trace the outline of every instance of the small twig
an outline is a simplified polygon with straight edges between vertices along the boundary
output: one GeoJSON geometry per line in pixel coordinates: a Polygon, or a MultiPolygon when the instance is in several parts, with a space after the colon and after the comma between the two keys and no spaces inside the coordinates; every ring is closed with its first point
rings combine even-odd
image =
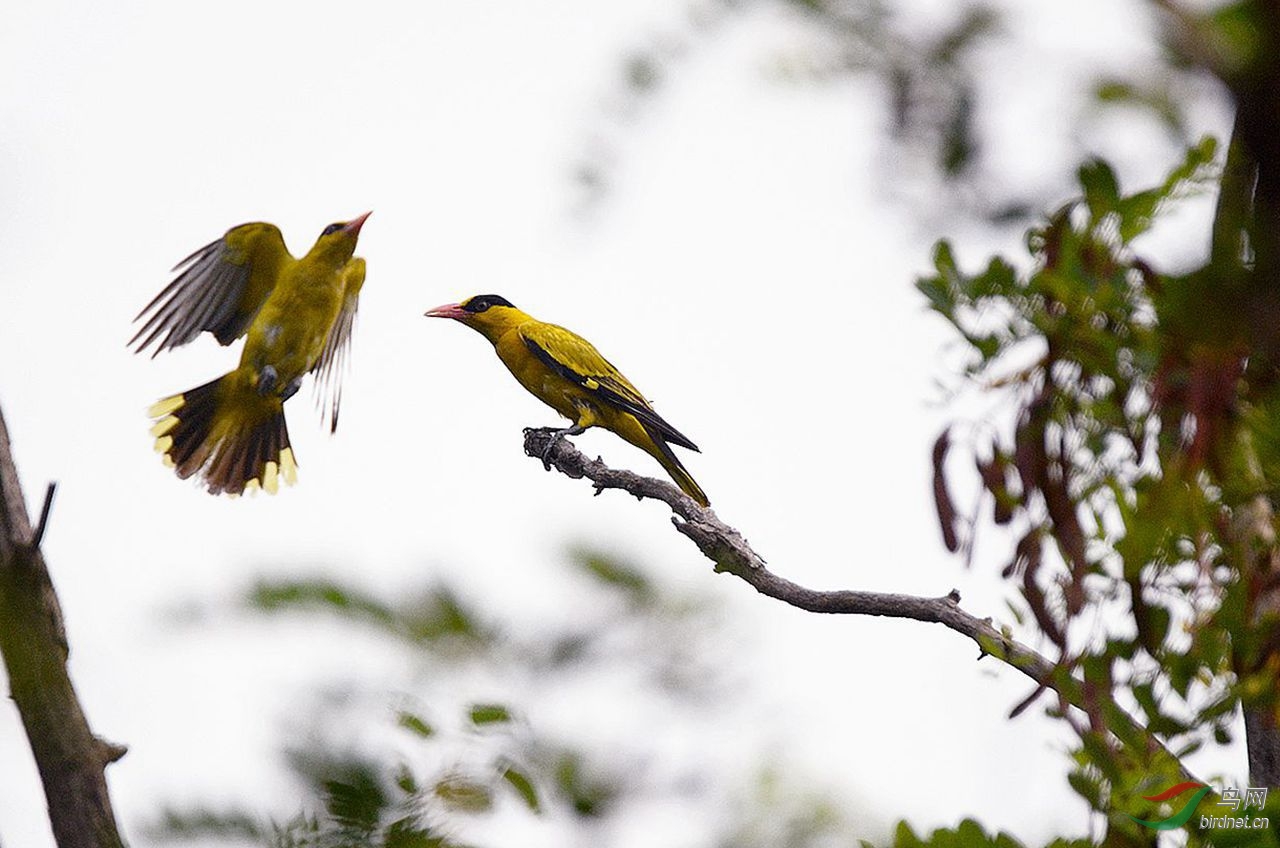
{"type": "Polygon", "coordinates": [[[47,486],[45,496],[35,531],[33,533],[30,545],[33,549],[38,549],[41,545],[47,526],[56,489],[56,482],[50,482],[47,486]]]}
{"type": "MultiPolygon", "coordinates": [[[[721,521],[710,508],[701,507],[671,483],[608,467],[600,460],[590,460],[566,439],[558,439],[548,452],[552,429],[525,429],[523,446],[527,455],[542,460],[545,455],[552,466],[573,479],[587,478],[597,490],[620,489],[638,497],[659,500],[671,506],[675,528],[691,539],[719,571],[734,574],[765,595],[804,610],[817,613],[880,616],[938,623],[973,640],[979,648],[979,659],[989,655],[1025,675],[1037,684],[1037,694],[1044,689],[1053,690],[1066,703],[1086,711],[1084,690],[1080,680],[1034,650],[1012,638],[1008,632],[961,609],[956,589],[939,598],[847,590],[825,591],[809,589],[771,572],[738,531],[721,521]]],[[[1162,754],[1188,780],[1195,779],[1153,734],[1118,707],[1107,714],[1119,738],[1144,740],[1150,750],[1162,754]]]]}

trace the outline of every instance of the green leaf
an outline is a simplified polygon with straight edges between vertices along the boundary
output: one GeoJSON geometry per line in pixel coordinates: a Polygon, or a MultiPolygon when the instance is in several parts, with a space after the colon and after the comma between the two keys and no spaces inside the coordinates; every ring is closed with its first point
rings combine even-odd
{"type": "Polygon", "coordinates": [[[1133,84],[1123,80],[1115,79],[1106,79],[1098,83],[1094,89],[1094,96],[1099,100],[1105,102],[1116,102],[1136,100],[1138,96],[1133,84]]]}
{"type": "Polygon", "coordinates": [[[419,793],[419,787],[416,779],[411,770],[405,765],[401,764],[397,770],[394,780],[397,787],[407,795],[413,795],[419,793]]]}
{"type": "Polygon", "coordinates": [[[904,820],[898,823],[895,829],[893,844],[894,848],[922,848],[925,844],[914,832],[911,828],[904,820]]]}
{"type": "Polygon", "coordinates": [[[480,617],[475,610],[468,607],[454,591],[446,587],[436,587],[406,606],[401,616],[407,636],[417,642],[434,642],[444,640],[459,640],[482,644],[493,639],[492,633],[482,625],[480,617]]]}
{"type": "Polygon", "coordinates": [[[968,292],[973,299],[992,297],[1008,297],[1018,290],[1018,275],[1013,266],[1001,257],[993,257],[984,271],[969,281],[968,292]]]}
{"type": "Polygon", "coordinates": [[[489,788],[476,781],[461,775],[453,774],[442,779],[434,786],[434,793],[449,808],[462,812],[474,813],[487,812],[492,806],[492,794],[489,788]]]}
{"type": "Polygon", "coordinates": [[[963,278],[956,264],[950,243],[945,240],[940,240],[935,244],[933,260],[937,272],[934,276],[918,278],[916,287],[928,300],[931,308],[949,319],[953,318],[960,289],[959,281],[963,278]]]}
{"type": "Polygon", "coordinates": [[[1187,120],[1183,112],[1182,101],[1176,96],[1170,81],[1163,77],[1152,80],[1144,80],[1139,84],[1126,80],[1115,78],[1104,79],[1095,86],[1093,93],[1099,103],[1129,106],[1147,111],[1157,118],[1173,136],[1180,139],[1185,136],[1187,120]]]}
{"type": "Polygon", "coordinates": [[[1264,34],[1269,32],[1269,4],[1238,0],[1217,9],[1208,19],[1212,26],[1212,33],[1206,33],[1201,37],[1214,39],[1215,46],[1223,53],[1222,59],[1234,72],[1240,72],[1255,64],[1263,52],[1264,34]]]}
{"type": "Polygon", "coordinates": [[[434,728],[426,721],[419,716],[408,711],[400,711],[397,716],[397,724],[406,729],[421,737],[426,738],[433,736],[435,732],[434,728]]]}
{"type": "Polygon", "coordinates": [[[383,848],[446,848],[453,845],[442,837],[433,834],[430,827],[417,816],[405,816],[391,823],[385,830],[383,844],[383,848]]]}
{"type": "Polygon", "coordinates": [[[657,594],[650,579],[638,568],[613,555],[608,555],[590,550],[580,549],[570,552],[577,566],[584,572],[606,587],[618,590],[630,598],[632,602],[643,605],[652,602],[657,594]]]}
{"type": "Polygon", "coordinates": [[[1081,165],[1078,172],[1079,181],[1083,190],[1086,203],[1094,220],[1100,219],[1117,208],[1120,198],[1118,181],[1111,166],[1103,160],[1094,158],[1081,165]]]}
{"type": "Polygon", "coordinates": [[[575,752],[569,751],[562,754],[557,760],[554,771],[555,785],[558,792],[569,804],[577,815],[584,818],[598,818],[607,814],[619,792],[619,787],[614,783],[588,774],[582,756],[575,752]]]}
{"type": "Polygon", "coordinates": [[[1208,188],[1210,180],[1216,175],[1213,167],[1218,147],[1216,139],[1211,136],[1204,136],[1194,145],[1187,149],[1183,162],[1170,171],[1162,185],[1139,192],[1123,199],[1115,206],[1120,215],[1120,233],[1122,241],[1128,242],[1150,229],[1156,215],[1167,203],[1208,188]]]}
{"type": "Polygon", "coordinates": [[[979,823],[972,819],[965,819],[954,829],[939,828],[935,830],[926,838],[921,838],[904,822],[899,822],[894,833],[893,848],[1025,848],[1022,842],[1003,832],[990,836],[979,823]]]}
{"type": "Polygon", "coordinates": [[[292,610],[311,611],[326,610],[348,619],[373,621],[379,624],[386,624],[395,618],[390,608],[375,598],[352,587],[324,579],[306,580],[259,581],[246,593],[246,603],[252,608],[268,613],[292,610]]]}
{"type": "Polygon", "coordinates": [[[530,810],[536,813],[541,811],[537,792],[530,778],[522,771],[511,765],[507,765],[502,772],[502,777],[515,791],[530,810]]]}
{"type": "Polygon", "coordinates": [[[1102,788],[1098,780],[1080,771],[1074,771],[1068,774],[1068,781],[1073,790],[1087,802],[1093,810],[1101,809],[1103,795],[1102,788]]]}
{"type": "Polygon", "coordinates": [[[358,769],[342,778],[324,781],[325,805],[330,815],[345,828],[363,833],[371,833],[376,827],[388,805],[388,800],[377,776],[372,770],[358,769]]]}
{"type": "Polygon", "coordinates": [[[506,706],[499,704],[474,704],[469,709],[469,718],[473,725],[482,726],[510,722],[512,718],[510,711],[506,706]]]}
{"type": "Polygon", "coordinates": [[[205,838],[215,841],[227,842],[238,839],[261,841],[264,834],[262,827],[249,812],[241,810],[215,812],[209,809],[199,808],[184,810],[165,808],[158,823],[150,828],[164,841],[192,841],[205,838]]]}

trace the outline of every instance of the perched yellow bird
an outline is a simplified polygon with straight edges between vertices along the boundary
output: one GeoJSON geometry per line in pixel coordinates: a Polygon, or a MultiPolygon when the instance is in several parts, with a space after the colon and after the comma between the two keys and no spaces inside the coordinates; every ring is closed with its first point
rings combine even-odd
{"type": "Polygon", "coordinates": [[[290,445],[282,404],[297,392],[304,374],[315,372],[331,432],[336,430],[341,395],[340,379],[353,328],[359,293],[365,277],[365,260],[353,256],[360,229],[371,212],[350,221],[327,225],[310,251],[299,260],[288,252],[279,228],[269,223],[250,223],[234,227],[175,266],[176,277],[134,320],[150,315],[129,343],[138,353],[155,344],[154,354],[189,343],[206,330],[224,346],[246,335],[239,367],[222,377],[154,404],[147,413],[157,421],[152,429],[157,448],[183,479],[200,472],[210,493],[239,493],[259,486],[274,493],[282,476],[288,484],[296,480],[296,463],[290,445]]]}
{"type": "Polygon", "coordinates": [[[677,458],[668,443],[699,451],[697,446],[658,415],[643,396],[591,343],[563,327],[538,321],[497,294],[477,295],[459,303],[439,306],[424,313],[429,317],[452,318],[479,332],[493,344],[500,360],[529,392],[574,423],[555,436],[576,435],[593,425],[608,429],[653,456],[684,492],[704,507],[709,505],[708,498],[677,458]]]}

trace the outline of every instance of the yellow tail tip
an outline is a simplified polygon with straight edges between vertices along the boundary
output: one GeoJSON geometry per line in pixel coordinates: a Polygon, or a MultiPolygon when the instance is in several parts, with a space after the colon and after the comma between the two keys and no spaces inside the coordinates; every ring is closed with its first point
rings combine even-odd
{"type": "Polygon", "coordinates": [[[179,409],[184,405],[185,399],[183,395],[175,395],[152,404],[147,411],[148,417],[155,418],[162,418],[179,409]]]}
{"type": "Polygon", "coordinates": [[[260,489],[274,495],[279,491],[281,480],[286,485],[294,485],[297,481],[297,466],[291,448],[285,448],[280,452],[279,462],[273,461],[266,462],[261,477],[252,479],[246,483],[245,490],[255,490],[260,489]]]}
{"type": "Polygon", "coordinates": [[[281,451],[280,460],[280,470],[284,480],[287,485],[294,485],[297,481],[297,465],[291,448],[287,447],[281,451]]]}
{"type": "Polygon", "coordinates": [[[241,387],[233,380],[237,372],[228,375],[177,395],[166,397],[153,404],[147,412],[154,420],[150,428],[156,451],[162,455],[166,466],[175,468],[180,478],[201,477],[210,493],[234,495],[243,492],[278,492],[281,479],[290,486],[297,481],[297,465],[293,452],[287,448],[288,436],[280,399],[274,398],[262,399],[255,393],[237,394],[241,387]]]}
{"type": "MultiPolygon", "coordinates": [[[[168,415],[155,423],[150,430],[150,434],[159,440],[180,424],[180,420],[176,416],[168,415]]],[[[171,436],[169,437],[170,445],[172,442],[171,436]]]]}
{"type": "MultiPolygon", "coordinates": [[[[278,467],[276,462],[272,461],[268,461],[265,466],[261,481],[262,488],[270,494],[276,494],[278,490],[278,467]]],[[[257,480],[252,482],[258,482],[257,480]]]]}

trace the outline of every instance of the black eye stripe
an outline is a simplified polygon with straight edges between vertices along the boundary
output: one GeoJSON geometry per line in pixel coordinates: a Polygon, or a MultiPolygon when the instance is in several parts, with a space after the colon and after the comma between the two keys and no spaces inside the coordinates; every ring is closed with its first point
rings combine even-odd
{"type": "Polygon", "coordinates": [[[501,296],[493,294],[488,294],[484,295],[479,295],[471,298],[461,307],[466,311],[472,313],[481,313],[494,306],[514,307],[511,303],[501,296]]]}
{"type": "Polygon", "coordinates": [[[334,223],[325,227],[322,232],[322,236],[328,236],[342,229],[346,225],[343,223],[334,223]]]}

